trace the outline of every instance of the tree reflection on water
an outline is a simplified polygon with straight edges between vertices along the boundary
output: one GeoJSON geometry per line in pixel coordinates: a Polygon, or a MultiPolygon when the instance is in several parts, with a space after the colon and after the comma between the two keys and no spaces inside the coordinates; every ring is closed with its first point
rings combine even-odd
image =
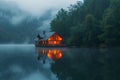
{"type": "MultiPolygon", "coordinates": [[[[74,48],[72,49],[69,48],[59,53],[62,53],[62,58],[58,59],[60,58],[54,59],[53,56],[51,57],[50,58],[48,53],[50,52],[48,49],[46,56],[53,60],[54,62],[55,60],[55,63],[51,63],[51,69],[53,73],[57,75],[58,80],[120,80],[120,75],[119,77],[120,71],[120,58],[119,58],[120,56],[119,51],[120,53],[120,49],[87,49],[89,48],[79,49],[74,48]]],[[[53,48],[52,54],[56,53],[58,51],[56,50],[55,52],[53,48]]],[[[45,52],[47,51],[42,51],[45,52]]],[[[45,63],[44,61],[43,63],[45,63]]]]}
{"type": "Polygon", "coordinates": [[[51,70],[56,74],[59,79],[60,80],[120,80],[120,75],[119,77],[120,71],[120,58],[119,58],[120,56],[119,51],[120,53],[120,49],[111,49],[105,50],[93,49],[68,49],[70,50],[66,52],[63,58],[55,63],[52,63],[51,70]],[[67,55],[68,52],[68,55],[72,55],[71,56],[71,59],[70,56],[68,56],[67,55]]]}

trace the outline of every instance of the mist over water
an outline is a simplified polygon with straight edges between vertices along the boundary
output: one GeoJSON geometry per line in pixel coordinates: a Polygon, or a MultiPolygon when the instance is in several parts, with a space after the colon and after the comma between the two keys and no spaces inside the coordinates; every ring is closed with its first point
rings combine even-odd
{"type": "MultiPolygon", "coordinates": [[[[107,78],[111,80],[116,79],[114,80],[118,80],[119,78],[119,74],[116,73],[119,72],[120,72],[119,67],[120,66],[119,64],[120,58],[119,60],[120,53],[119,55],[120,49],[118,48],[105,49],[89,48],[38,48],[41,52],[37,50],[35,46],[31,44],[31,45],[24,44],[20,45],[7,45],[3,44],[5,45],[0,45],[0,80],[60,80],[58,79],[66,80],[70,79],[71,80],[80,80],[81,78],[86,80],[96,78],[100,78],[95,76],[100,76],[101,79],[107,78]],[[58,60],[54,61],[51,59],[47,57],[45,57],[46,62],[44,63],[43,64],[42,57],[38,60],[39,53],[40,55],[42,51],[43,50],[52,50],[50,49],[54,50],[58,50],[57,49],[61,50],[62,58],[61,58],[58,60]],[[103,74],[105,75],[100,75],[103,74]],[[104,74],[105,73],[107,74],[104,74]],[[92,76],[89,76],[90,75],[92,76]]],[[[44,53],[43,55],[45,55],[44,53]]]]}
{"type": "Polygon", "coordinates": [[[7,46],[5,47],[9,46],[7,47],[12,46],[22,46],[20,47],[25,46],[32,46],[32,47],[36,45],[32,44],[0,44],[0,47],[7,46]]]}
{"type": "Polygon", "coordinates": [[[50,68],[50,64],[48,63],[44,65],[37,60],[37,55],[38,55],[35,50],[35,47],[32,45],[27,45],[23,44],[25,45],[0,45],[0,66],[1,64],[0,69],[0,80],[57,80],[56,76],[51,72],[50,68]]]}

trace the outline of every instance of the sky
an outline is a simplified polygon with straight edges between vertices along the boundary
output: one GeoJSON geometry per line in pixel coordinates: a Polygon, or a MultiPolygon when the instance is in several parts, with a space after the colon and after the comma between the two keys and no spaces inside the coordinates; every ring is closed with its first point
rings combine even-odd
{"type": "Polygon", "coordinates": [[[82,0],[0,0],[0,8],[7,9],[10,11],[17,13],[18,14],[11,17],[13,18],[8,19],[13,25],[17,25],[21,23],[27,16],[32,16],[32,17],[36,18],[40,19],[38,18],[44,17],[44,16],[48,11],[48,14],[51,14],[47,17],[50,17],[46,20],[42,21],[42,26],[39,26],[41,27],[37,29],[40,30],[46,30],[44,29],[50,30],[50,26],[49,24],[53,18],[54,18],[58,11],[62,8],[67,9],[71,4],[75,4],[78,1],[84,1],[82,0]],[[21,11],[22,11],[22,13],[18,12],[21,11]]]}
{"type": "MultiPolygon", "coordinates": [[[[26,12],[32,14],[30,15],[38,16],[42,15],[47,11],[51,9],[57,11],[62,8],[66,8],[69,7],[70,4],[74,4],[77,2],[75,1],[79,1],[78,0],[0,0],[0,2],[4,2],[10,4],[15,5],[21,9],[22,10],[26,12]]],[[[81,1],[83,0],[79,0],[80,1],[81,1]]]]}

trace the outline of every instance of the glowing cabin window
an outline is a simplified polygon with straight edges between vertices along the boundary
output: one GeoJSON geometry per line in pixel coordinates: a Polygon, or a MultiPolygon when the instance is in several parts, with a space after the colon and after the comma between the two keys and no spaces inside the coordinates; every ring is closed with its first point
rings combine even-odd
{"type": "Polygon", "coordinates": [[[54,41],[54,45],[55,44],[58,42],[54,41]]]}
{"type": "Polygon", "coordinates": [[[51,36],[48,40],[62,40],[62,38],[61,37],[57,35],[55,35],[51,36]]]}
{"type": "Polygon", "coordinates": [[[62,38],[58,36],[57,39],[58,40],[62,40],[62,38]]]}
{"type": "Polygon", "coordinates": [[[55,34],[48,39],[48,44],[51,45],[57,45],[61,44],[62,39],[59,35],[55,34]]]}

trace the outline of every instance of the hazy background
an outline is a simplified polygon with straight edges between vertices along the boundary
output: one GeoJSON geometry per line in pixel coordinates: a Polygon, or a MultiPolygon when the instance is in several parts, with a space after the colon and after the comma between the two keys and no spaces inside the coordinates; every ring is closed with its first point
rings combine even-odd
{"type": "Polygon", "coordinates": [[[8,44],[19,43],[33,43],[33,39],[37,36],[35,35],[39,33],[44,30],[50,31],[50,27],[49,25],[50,21],[54,18],[57,12],[62,8],[68,9],[66,8],[70,6],[70,4],[75,4],[77,0],[0,0],[0,43],[4,43],[5,44],[10,43],[8,44]]]}

